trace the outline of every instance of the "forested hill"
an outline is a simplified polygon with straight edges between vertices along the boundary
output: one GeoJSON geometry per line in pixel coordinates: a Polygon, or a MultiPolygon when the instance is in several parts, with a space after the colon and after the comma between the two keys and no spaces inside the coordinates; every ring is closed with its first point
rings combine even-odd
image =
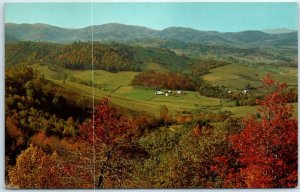
{"type": "Polygon", "coordinates": [[[5,26],[6,40],[8,41],[13,38],[22,41],[35,41],[58,42],[63,43],[77,41],[92,41],[92,33],[94,41],[110,41],[124,42],[137,39],[151,39],[155,38],[165,40],[179,40],[186,43],[215,43],[244,45],[269,46],[297,46],[297,31],[288,31],[285,33],[277,34],[251,30],[232,33],[222,33],[215,31],[202,31],[190,28],[176,27],[171,27],[161,30],[156,30],[138,26],[126,25],[114,23],[93,26],[93,32],[91,26],[85,28],[75,29],[70,29],[62,28],[45,24],[22,24],[6,23],[5,26]]]}
{"type": "Polygon", "coordinates": [[[7,67],[15,65],[29,65],[36,64],[53,66],[51,65],[57,65],[64,68],[76,70],[82,70],[91,69],[93,62],[93,69],[100,69],[112,72],[123,71],[141,71],[148,66],[145,65],[150,62],[155,63],[169,70],[173,71],[186,70],[190,64],[197,62],[197,60],[182,56],[177,55],[173,52],[167,49],[159,48],[145,48],[138,46],[133,46],[122,44],[109,44],[93,43],[93,53],[92,50],[92,44],[89,42],[75,42],[71,44],[62,44],[39,42],[21,42],[15,43],[6,44],[5,61],[7,67]],[[92,63],[92,58],[94,59],[92,63]]]}
{"type": "Polygon", "coordinates": [[[157,46],[147,46],[152,42],[145,41],[141,42],[144,46],[139,45],[136,41],[129,44],[115,43],[108,44],[97,42],[92,43],[90,42],[74,42],[71,44],[64,44],[41,42],[31,42],[27,41],[15,42],[12,38],[12,43],[5,44],[5,59],[6,67],[17,65],[30,65],[35,64],[51,66],[59,66],[67,69],[76,70],[86,70],[91,69],[93,63],[93,69],[99,69],[112,72],[125,71],[143,71],[160,68],[169,71],[191,72],[196,70],[198,74],[203,74],[212,68],[225,65],[231,63],[239,63],[244,64],[251,61],[260,65],[269,64],[279,66],[297,66],[297,51],[291,48],[281,49],[258,49],[250,48],[232,47],[217,45],[186,44],[167,41],[163,42],[157,42],[151,41],[157,46]],[[265,63],[262,63],[263,59],[265,63]]]}

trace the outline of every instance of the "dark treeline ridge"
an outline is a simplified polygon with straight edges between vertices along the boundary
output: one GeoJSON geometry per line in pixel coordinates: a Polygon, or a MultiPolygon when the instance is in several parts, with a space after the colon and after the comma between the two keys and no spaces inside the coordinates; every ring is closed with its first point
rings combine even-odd
{"type": "Polygon", "coordinates": [[[92,63],[95,70],[96,69],[101,69],[114,72],[115,71],[130,70],[135,71],[139,70],[133,62],[133,55],[130,47],[115,44],[110,46],[97,43],[93,43],[93,53],[92,50],[92,42],[75,42],[71,44],[60,44],[40,42],[21,42],[19,43],[6,45],[6,65],[9,66],[20,64],[30,65],[31,64],[54,65],[58,65],[68,69],[79,70],[92,69],[92,63]],[[94,61],[91,59],[94,58],[94,61]]]}
{"type": "Polygon", "coordinates": [[[136,75],[132,82],[133,85],[138,86],[152,87],[153,88],[160,89],[164,88],[174,90],[195,90],[196,87],[192,79],[188,76],[181,73],[165,72],[160,72],[152,70],[151,71],[147,71],[136,75]]]}
{"type": "Polygon", "coordinates": [[[27,41],[25,42],[12,43],[6,44],[5,61],[7,67],[17,65],[33,65],[31,64],[47,65],[50,67],[57,66],[73,70],[83,70],[98,69],[111,72],[126,71],[143,71],[147,70],[147,63],[150,62],[156,63],[171,71],[190,72],[194,73],[194,75],[200,75],[208,72],[208,70],[217,67],[228,64],[231,62],[209,58],[190,58],[183,55],[177,55],[172,50],[164,48],[159,48],[135,46],[117,43],[106,44],[97,42],[74,42],[71,44],[63,44],[43,42],[31,42],[27,41]]]}
{"type": "Polygon", "coordinates": [[[177,55],[173,52],[167,49],[157,48],[151,48],[135,47],[128,45],[115,43],[109,44],[105,44],[97,42],[79,42],[81,41],[70,44],[62,44],[42,42],[23,42],[6,44],[6,53],[5,58],[6,66],[19,65],[19,64],[30,65],[34,64],[47,65],[57,65],[68,69],[77,70],[97,69],[105,70],[110,72],[127,71],[142,71],[144,62],[156,62],[172,70],[178,70],[185,69],[188,64],[192,63],[192,59],[177,55]]]}

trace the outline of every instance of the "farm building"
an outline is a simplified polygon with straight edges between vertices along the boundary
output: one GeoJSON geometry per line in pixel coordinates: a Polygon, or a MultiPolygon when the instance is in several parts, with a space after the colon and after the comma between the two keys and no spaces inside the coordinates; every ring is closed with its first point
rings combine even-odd
{"type": "Polygon", "coordinates": [[[155,91],[155,95],[160,95],[171,96],[172,95],[172,91],[170,90],[166,91],[155,91]]]}
{"type": "Polygon", "coordinates": [[[172,91],[171,90],[167,90],[169,91],[165,92],[165,96],[171,96],[172,95],[172,91]]]}
{"type": "Polygon", "coordinates": [[[155,91],[155,95],[164,95],[166,93],[163,91],[155,91]]]}

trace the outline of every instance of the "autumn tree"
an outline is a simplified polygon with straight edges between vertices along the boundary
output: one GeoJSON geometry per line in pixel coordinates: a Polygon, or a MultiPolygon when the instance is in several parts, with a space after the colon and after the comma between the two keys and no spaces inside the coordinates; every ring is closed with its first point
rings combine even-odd
{"type": "Polygon", "coordinates": [[[94,150],[95,157],[95,165],[97,169],[95,177],[97,177],[97,186],[95,186],[99,188],[108,187],[116,187],[114,183],[120,183],[124,181],[124,174],[129,173],[128,159],[126,157],[130,156],[129,154],[132,149],[132,143],[131,139],[133,135],[132,132],[132,127],[129,121],[125,117],[121,116],[120,112],[114,107],[109,104],[109,100],[105,98],[100,101],[100,104],[95,107],[92,113],[93,117],[83,124],[80,128],[80,133],[82,138],[84,142],[91,146],[94,150]]]}
{"type": "Polygon", "coordinates": [[[196,89],[195,84],[192,79],[188,76],[182,73],[176,72],[160,72],[152,70],[144,72],[143,72],[135,76],[135,77],[132,81],[133,85],[149,87],[158,88],[162,88],[176,90],[176,89],[181,90],[194,90],[196,89]]]}
{"type": "Polygon", "coordinates": [[[166,105],[162,105],[160,109],[160,118],[163,124],[166,125],[168,124],[171,119],[171,115],[169,113],[168,107],[166,105]]]}
{"type": "Polygon", "coordinates": [[[219,169],[219,173],[223,174],[224,183],[233,183],[232,187],[262,188],[285,187],[293,187],[297,186],[297,158],[298,154],[297,145],[297,120],[292,117],[293,111],[293,107],[287,104],[288,98],[291,95],[286,93],[287,85],[284,83],[279,83],[275,81],[268,74],[263,80],[264,87],[270,92],[262,100],[258,100],[257,103],[259,106],[258,110],[260,118],[251,116],[244,119],[245,128],[239,133],[229,136],[229,141],[234,151],[237,152],[235,163],[228,163],[233,159],[221,157],[218,158],[219,168],[227,166],[227,170],[223,170],[219,169]],[[240,167],[238,169],[234,169],[237,165],[240,167]]]}
{"type": "Polygon", "coordinates": [[[55,155],[50,156],[45,153],[42,149],[31,144],[26,150],[22,151],[20,155],[17,157],[16,164],[9,172],[9,184],[16,187],[29,189],[36,188],[56,188],[60,186],[59,179],[57,176],[58,171],[55,165],[55,155]]]}

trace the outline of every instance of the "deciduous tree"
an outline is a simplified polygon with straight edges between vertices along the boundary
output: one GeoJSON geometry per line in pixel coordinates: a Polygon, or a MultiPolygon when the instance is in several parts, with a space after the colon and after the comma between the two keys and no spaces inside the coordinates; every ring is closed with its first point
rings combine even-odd
{"type": "Polygon", "coordinates": [[[256,118],[251,116],[244,119],[245,128],[239,133],[229,136],[229,141],[233,150],[237,152],[236,159],[236,165],[241,166],[234,170],[233,162],[229,163],[230,159],[218,158],[223,160],[219,161],[220,165],[219,168],[226,166],[228,170],[223,170],[219,169],[219,173],[223,174],[224,183],[234,183],[233,187],[237,187],[242,186],[250,188],[294,187],[297,186],[297,164],[298,160],[297,139],[297,120],[292,117],[293,111],[293,107],[287,104],[289,94],[286,94],[287,85],[284,83],[279,83],[273,80],[269,74],[263,80],[264,87],[270,91],[262,100],[258,100],[260,118],[256,118]],[[238,182],[232,182],[238,179],[238,182]]]}
{"type": "Polygon", "coordinates": [[[58,170],[56,169],[54,156],[50,156],[44,153],[42,149],[35,146],[31,144],[28,148],[21,153],[17,158],[16,164],[9,172],[9,182],[12,186],[16,186],[20,188],[32,189],[33,188],[56,188],[60,186],[58,175],[58,170]]]}
{"type": "Polygon", "coordinates": [[[82,138],[84,142],[88,143],[94,149],[95,159],[95,165],[97,168],[97,172],[95,176],[97,176],[97,188],[110,187],[115,187],[113,183],[116,182],[122,182],[124,173],[126,174],[130,168],[123,164],[127,163],[125,151],[127,151],[123,149],[130,149],[131,143],[130,139],[133,135],[131,131],[132,131],[132,127],[129,121],[122,116],[116,108],[110,105],[108,100],[109,99],[105,98],[100,101],[100,104],[95,107],[92,113],[92,118],[83,124],[80,128],[80,133],[82,138]]]}

